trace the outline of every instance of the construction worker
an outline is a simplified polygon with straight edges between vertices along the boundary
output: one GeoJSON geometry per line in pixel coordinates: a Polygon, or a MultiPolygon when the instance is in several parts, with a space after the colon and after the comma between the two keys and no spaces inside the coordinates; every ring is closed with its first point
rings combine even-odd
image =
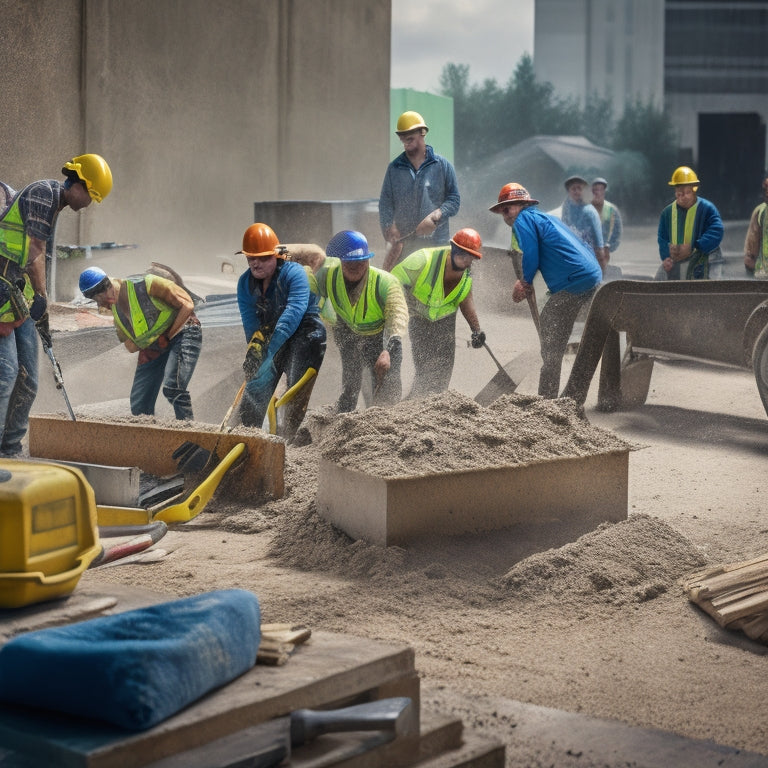
{"type": "Polygon", "coordinates": [[[425,137],[429,129],[421,115],[413,111],[406,111],[398,117],[396,132],[405,150],[389,164],[382,185],[379,202],[380,226],[388,247],[382,267],[387,271],[412,252],[422,248],[447,244],[449,240],[449,217],[457,215],[461,203],[455,170],[447,159],[435,153],[432,147],[426,144],[425,137]]]}
{"type": "Polygon", "coordinates": [[[237,299],[248,345],[243,367],[247,382],[240,409],[243,425],[261,427],[281,376],[285,373],[291,398],[286,403],[281,433],[289,442],[293,440],[306,411],[317,373],[322,363],[326,346],[326,331],[319,315],[317,298],[310,290],[308,275],[300,264],[285,260],[284,251],[274,231],[265,223],[254,223],[244,231],[241,254],[247,258],[248,268],[238,279],[237,299]]]}
{"type": "Polygon", "coordinates": [[[584,199],[587,182],[582,176],[574,175],[565,180],[564,185],[567,192],[567,196],[562,205],[562,221],[583,241],[591,248],[604,273],[609,257],[609,251],[604,246],[603,231],[600,216],[595,208],[584,199]]]}
{"type": "Polygon", "coordinates": [[[622,219],[618,207],[604,198],[609,184],[606,179],[601,177],[596,177],[591,183],[592,197],[591,204],[599,215],[602,227],[604,247],[603,257],[605,264],[600,263],[605,274],[605,266],[610,258],[610,254],[617,250],[622,236],[622,219]]]}
{"type": "Polygon", "coordinates": [[[342,391],[337,403],[337,412],[349,412],[356,408],[362,385],[364,370],[369,370],[371,378],[372,405],[385,406],[398,402],[402,395],[401,373],[402,351],[402,338],[408,328],[408,309],[399,279],[387,272],[369,265],[374,253],[370,251],[366,237],[358,231],[344,230],[335,234],[328,243],[325,256],[310,254],[308,264],[311,268],[310,286],[313,291],[333,309],[333,334],[340,353],[342,365],[342,391]]]}
{"type": "Polygon", "coordinates": [[[511,249],[522,253],[523,278],[517,280],[513,288],[512,300],[517,303],[533,295],[533,280],[536,273],[540,272],[551,294],[540,313],[540,344],[542,360],[538,390],[539,395],[554,399],[558,395],[563,357],[579,311],[590,302],[602,278],[601,268],[592,250],[571,231],[559,218],[544,213],[537,209],[538,201],[531,198],[527,190],[518,183],[513,182],[502,186],[497,202],[488,209],[492,212],[502,215],[506,224],[512,228],[511,249]]]}
{"type": "Polygon", "coordinates": [[[464,228],[455,233],[448,246],[421,249],[411,254],[391,271],[404,286],[409,312],[409,334],[415,372],[410,398],[422,397],[430,393],[445,391],[450,383],[455,359],[455,321],[458,308],[471,329],[471,344],[474,349],[484,347],[486,336],[480,327],[472,292],[471,264],[482,257],[482,242],[480,236],[474,229],[464,228]]]}
{"type": "Polygon", "coordinates": [[[194,301],[188,292],[173,280],[148,272],[142,275],[119,279],[109,277],[100,267],[89,267],[80,274],[79,287],[85,297],[94,301],[99,307],[111,310],[118,338],[130,353],[139,353],[130,395],[130,406],[132,415],[154,415],[156,403],[160,390],[171,405],[177,420],[193,420],[193,410],[188,387],[199,357],[202,345],[202,329],[194,311],[194,301]]]}
{"type": "Polygon", "coordinates": [[[674,187],[675,201],[664,208],[660,216],[657,239],[661,263],[654,280],[665,280],[720,279],[722,275],[724,260],[720,247],[724,232],[723,224],[717,208],[709,201],[697,195],[699,180],[693,170],[685,165],[675,170],[668,184],[674,187]],[[681,267],[684,263],[686,267],[683,274],[681,267]]]}
{"type": "Polygon", "coordinates": [[[768,206],[768,170],[764,175],[762,184],[763,202],[754,208],[751,215],[744,247],[744,265],[747,272],[752,276],[759,279],[768,279],[768,224],[766,213],[768,206]]]}
{"type": "Polygon", "coordinates": [[[112,190],[112,174],[105,160],[100,155],[84,154],[66,162],[61,170],[66,180],[42,180],[33,182],[17,192],[5,183],[0,183],[0,457],[14,457],[22,453],[22,441],[28,429],[29,416],[38,389],[38,334],[46,347],[52,346],[47,307],[47,282],[46,277],[47,251],[53,244],[58,214],[67,206],[75,212],[85,208],[94,200],[100,203],[112,190]]]}

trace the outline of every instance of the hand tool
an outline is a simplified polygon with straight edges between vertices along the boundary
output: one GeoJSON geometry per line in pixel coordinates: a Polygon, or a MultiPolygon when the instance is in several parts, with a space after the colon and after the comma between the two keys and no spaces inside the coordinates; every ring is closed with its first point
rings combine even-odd
{"type": "Polygon", "coordinates": [[[54,354],[50,345],[48,345],[40,333],[43,348],[52,365],[56,388],[61,391],[65,401],[68,412],[72,421],[76,421],[75,416],[65,389],[63,379],[61,368],[54,354]]]}
{"type": "Polygon", "coordinates": [[[164,522],[148,531],[123,542],[107,547],[102,546],[101,551],[91,563],[88,567],[94,568],[146,550],[162,538],[167,531],[167,524],[164,522]]]}
{"type": "Polygon", "coordinates": [[[176,460],[179,471],[191,473],[206,472],[220,460],[216,452],[224,429],[228,423],[235,408],[241,399],[246,385],[245,380],[241,385],[231,405],[227,411],[219,427],[220,434],[212,450],[208,450],[193,441],[185,441],[172,453],[172,458],[176,460]]]}
{"type": "Polygon", "coordinates": [[[187,522],[200,514],[218,487],[225,473],[237,462],[245,458],[248,452],[244,443],[237,443],[213,470],[192,492],[185,500],[154,512],[142,508],[138,508],[97,505],[97,521],[100,526],[121,525],[146,525],[154,521],[162,521],[168,524],[187,522]]]}
{"type": "MultiPolygon", "coordinates": [[[[323,734],[346,732],[378,732],[380,738],[365,742],[368,749],[390,741],[406,732],[413,710],[411,698],[395,697],[334,710],[297,710],[288,715],[259,724],[218,739],[203,746],[174,755],[151,764],[146,768],[272,768],[290,760],[292,749],[310,742],[323,734]]],[[[313,765],[322,765],[313,761],[313,765]]]]}
{"type": "Polygon", "coordinates": [[[317,370],[311,367],[305,371],[302,377],[279,398],[273,395],[268,406],[267,413],[270,434],[277,434],[277,418],[276,409],[292,401],[308,382],[317,375],[317,370]]]}
{"type": "MultiPolygon", "coordinates": [[[[532,285],[531,291],[527,298],[528,303],[532,318],[538,334],[540,337],[540,321],[535,292],[532,285]]],[[[522,264],[522,253],[517,250],[509,250],[507,254],[511,257],[516,278],[522,282],[524,282],[522,264]]]]}

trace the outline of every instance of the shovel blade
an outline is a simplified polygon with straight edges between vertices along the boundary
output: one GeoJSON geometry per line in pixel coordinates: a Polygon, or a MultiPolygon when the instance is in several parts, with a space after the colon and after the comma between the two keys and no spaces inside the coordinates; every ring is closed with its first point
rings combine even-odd
{"type": "Polygon", "coordinates": [[[187,473],[194,473],[201,472],[208,464],[212,458],[212,453],[198,444],[190,441],[186,441],[173,452],[172,457],[176,462],[177,467],[180,472],[187,473]]]}
{"type": "Polygon", "coordinates": [[[522,353],[504,366],[504,370],[499,370],[474,398],[476,402],[483,406],[489,405],[501,396],[515,392],[520,383],[541,361],[540,352],[531,350],[522,353]]]}

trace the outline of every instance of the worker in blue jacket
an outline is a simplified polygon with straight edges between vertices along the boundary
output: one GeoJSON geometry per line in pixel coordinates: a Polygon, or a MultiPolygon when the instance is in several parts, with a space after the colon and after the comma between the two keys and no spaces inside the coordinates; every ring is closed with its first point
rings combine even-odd
{"type": "Polygon", "coordinates": [[[573,327],[580,310],[589,303],[602,279],[601,268],[593,252],[558,218],[542,212],[534,207],[538,204],[520,184],[512,182],[503,186],[496,202],[489,210],[502,215],[506,224],[512,228],[511,250],[522,252],[523,277],[515,282],[512,298],[517,303],[533,294],[533,280],[537,272],[541,273],[550,295],[540,314],[540,344],[542,360],[538,392],[543,397],[556,399],[559,390],[562,362],[573,327]]]}
{"type": "Polygon", "coordinates": [[[681,166],[675,170],[668,184],[674,187],[675,201],[663,209],[660,217],[657,237],[661,264],[655,276],[655,280],[672,280],[717,279],[722,278],[724,259],[720,247],[724,233],[724,227],[719,213],[714,204],[697,195],[699,180],[695,172],[687,166],[681,166]]]}
{"type": "Polygon", "coordinates": [[[245,230],[241,253],[247,257],[248,269],[238,278],[237,299],[248,347],[243,367],[246,383],[240,410],[243,425],[261,427],[281,376],[285,373],[289,392],[295,387],[296,394],[286,404],[281,434],[290,442],[301,424],[317,374],[323,361],[326,345],[326,330],[320,318],[317,300],[310,290],[307,274],[301,264],[284,260],[283,249],[274,231],[267,224],[255,223],[245,230]]]}

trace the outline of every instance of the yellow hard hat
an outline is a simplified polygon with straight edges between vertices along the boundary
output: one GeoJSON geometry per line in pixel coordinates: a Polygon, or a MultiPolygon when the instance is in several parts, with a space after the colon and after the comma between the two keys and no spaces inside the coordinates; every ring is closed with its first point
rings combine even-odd
{"type": "Polygon", "coordinates": [[[100,203],[111,191],[113,184],[112,174],[109,166],[102,156],[96,154],[86,154],[76,157],[65,163],[62,169],[62,173],[74,172],[85,185],[92,200],[100,203]]]}
{"type": "Polygon", "coordinates": [[[419,128],[424,128],[427,132],[429,127],[425,124],[423,117],[418,113],[414,111],[406,111],[400,115],[397,122],[396,133],[399,134],[409,132],[419,128]]]}
{"type": "Polygon", "coordinates": [[[684,166],[679,166],[673,173],[671,179],[668,183],[670,186],[687,185],[696,185],[700,183],[695,172],[690,167],[684,166]]]}

